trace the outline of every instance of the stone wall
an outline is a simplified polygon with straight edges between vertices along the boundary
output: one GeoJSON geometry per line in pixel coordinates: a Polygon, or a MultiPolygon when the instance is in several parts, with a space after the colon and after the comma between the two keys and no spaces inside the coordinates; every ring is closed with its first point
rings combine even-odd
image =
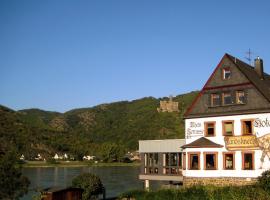
{"type": "Polygon", "coordinates": [[[222,177],[218,178],[216,177],[212,178],[204,177],[184,177],[183,181],[183,185],[187,187],[195,185],[207,185],[224,186],[228,186],[232,185],[236,186],[249,185],[253,184],[257,182],[257,179],[255,178],[247,178],[229,177],[222,177]]]}
{"type": "Polygon", "coordinates": [[[169,101],[160,101],[160,107],[158,108],[157,109],[158,112],[178,112],[179,110],[178,106],[178,102],[174,102],[172,99],[172,97],[170,97],[169,101]]]}

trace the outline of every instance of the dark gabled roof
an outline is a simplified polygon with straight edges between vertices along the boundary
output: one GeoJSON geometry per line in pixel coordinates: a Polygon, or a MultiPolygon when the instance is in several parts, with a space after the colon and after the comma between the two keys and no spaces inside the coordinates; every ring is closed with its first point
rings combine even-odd
{"type": "Polygon", "coordinates": [[[192,142],[181,147],[182,148],[219,148],[223,147],[222,145],[215,143],[208,139],[204,137],[202,137],[192,142]]]}
{"type": "Polygon", "coordinates": [[[265,73],[264,74],[264,79],[262,80],[254,69],[255,68],[242,61],[228,54],[225,54],[238,68],[247,78],[268,101],[270,102],[270,75],[265,73]]]}
{"type": "Polygon", "coordinates": [[[253,67],[237,58],[230,55],[226,53],[223,57],[220,62],[217,66],[212,74],[209,78],[200,92],[186,111],[183,118],[187,118],[192,109],[204,92],[205,89],[210,81],[212,77],[220,66],[224,58],[227,57],[230,61],[234,63],[235,65],[239,70],[251,83],[265,98],[269,103],[270,101],[270,75],[266,73],[264,73],[264,79],[262,80],[257,73],[253,67]]]}

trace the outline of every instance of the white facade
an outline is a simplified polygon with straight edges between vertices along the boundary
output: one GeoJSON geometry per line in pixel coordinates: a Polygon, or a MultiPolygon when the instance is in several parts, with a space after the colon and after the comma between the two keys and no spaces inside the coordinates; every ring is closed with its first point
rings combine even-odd
{"type": "Polygon", "coordinates": [[[270,140],[270,113],[266,113],[262,114],[256,114],[242,115],[226,116],[212,117],[200,118],[186,119],[185,122],[186,144],[189,144],[197,140],[202,137],[204,137],[215,143],[223,146],[224,147],[210,148],[199,147],[197,148],[187,148],[183,151],[186,153],[186,157],[185,162],[186,170],[183,170],[183,175],[187,177],[232,177],[255,178],[261,175],[262,172],[270,168],[270,145],[269,140],[264,147],[260,146],[260,145],[255,148],[245,147],[241,148],[241,146],[234,150],[228,150],[227,145],[225,142],[225,136],[223,136],[223,121],[233,121],[233,137],[242,136],[243,130],[242,124],[242,120],[253,120],[252,127],[253,125],[253,134],[255,139],[262,137],[268,137],[270,140]],[[217,165],[215,170],[206,170],[204,166],[205,166],[205,159],[204,152],[213,153],[217,153],[217,165]],[[246,170],[242,169],[243,164],[242,153],[247,152],[254,153],[253,161],[254,165],[252,170],[246,170]],[[224,153],[229,152],[234,153],[234,169],[229,170],[224,168],[224,153]],[[198,170],[190,170],[189,167],[190,161],[189,154],[192,152],[199,153],[199,166],[200,166],[198,170]],[[215,132],[214,136],[207,137],[205,131],[205,122],[215,122],[215,132]],[[263,151],[265,155],[261,163],[261,160],[263,151]]]}

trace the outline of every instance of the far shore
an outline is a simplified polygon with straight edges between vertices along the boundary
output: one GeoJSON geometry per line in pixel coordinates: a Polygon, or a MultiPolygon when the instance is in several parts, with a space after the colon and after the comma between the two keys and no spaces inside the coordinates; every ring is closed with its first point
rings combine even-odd
{"type": "Polygon", "coordinates": [[[140,166],[140,163],[138,162],[127,163],[119,162],[106,163],[102,162],[96,163],[84,161],[59,161],[56,163],[49,163],[45,161],[25,161],[27,162],[21,165],[23,168],[42,167],[114,167],[119,166],[119,167],[123,166],[128,166],[133,167],[140,166]]]}

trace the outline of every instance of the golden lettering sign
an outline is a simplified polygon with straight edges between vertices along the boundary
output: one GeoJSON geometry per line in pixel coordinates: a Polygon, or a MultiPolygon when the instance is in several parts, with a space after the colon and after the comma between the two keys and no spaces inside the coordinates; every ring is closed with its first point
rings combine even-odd
{"type": "Polygon", "coordinates": [[[224,138],[226,147],[229,150],[235,150],[252,149],[259,149],[259,145],[257,139],[258,138],[254,135],[249,135],[251,136],[228,136],[224,138]]]}

